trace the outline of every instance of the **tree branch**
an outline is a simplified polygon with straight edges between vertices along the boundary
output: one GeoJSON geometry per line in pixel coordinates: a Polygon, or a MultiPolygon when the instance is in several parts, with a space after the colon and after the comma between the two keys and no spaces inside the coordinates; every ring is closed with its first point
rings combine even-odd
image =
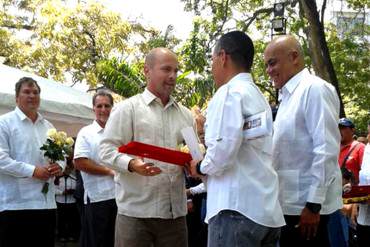
{"type": "MultiPolygon", "coordinates": [[[[261,15],[267,16],[271,14],[273,11],[274,10],[272,6],[271,8],[262,8],[255,11],[252,16],[244,20],[244,22],[246,22],[245,27],[246,31],[249,27],[253,22],[255,20],[261,15]]],[[[293,7],[297,4],[298,0],[292,0],[294,1],[290,1],[291,8],[292,7],[293,7]]],[[[287,3],[288,2],[285,2],[285,6],[287,3]]],[[[324,0],[325,2],[327,1],[325,0],[324,0]]]]}
{"type": "Polygon", "coordinates": [[[325,10],[326,8],[327,0],[324,0],[322,5],[321,12],[321,22],[323,25],[324,21],[325,10]]]}
{"type": "Polygon", "coordinates": [[[209,35],[209,38],[206,46],[208,51],[210,50],[211,41],[212,43],[218,35],[219,36],[222,32],[223,28],[227,21],[227,14],[229,1],[227,0],[225,6],[222,6],[222,9],[226,10],[226,12],[223,17],[222,20],[222,22],[218,27],[217,31],[214,33],[209,35]]]}
{"type": "Polygon", "coordinates": [[[2,24],[1,27],[12,29],[18,29],[31,30],[35,30],[35,26],[23,24],[24,25],[8,24],[2,24]]]}
{"type": "Polygon", "coordinates": [[[90,39],[92,43],[92,47],[89,48],[90,51],[93,59],[94,64],[96,64],[97,61],[100,57],[97,51],[96,43],[95,39],[95,35],[87,30],[84,30],[83,33],[87,35],[90,39]]]}
{"type": "Polygon", "coordinates": [[[269,8],[265,8],[259,9],[255,12],[254,11],[253,15],[245,20],[243,21],[246,22],[246,26],[245,27],[247,31],[248,28],[259,15],[263,14],[268,15],[272,13],[273,11],[273,7],[269,8]]]}

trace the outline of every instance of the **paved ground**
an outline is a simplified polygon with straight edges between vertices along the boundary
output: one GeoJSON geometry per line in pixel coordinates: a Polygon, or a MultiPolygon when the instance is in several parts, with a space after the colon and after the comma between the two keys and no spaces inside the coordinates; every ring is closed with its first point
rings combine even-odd
{"type": "Polygon", "coordinates": [[[57,242],[55,243],[55,247],[78,247],[78,242],[69,242],[65,243],[57,242]]]}

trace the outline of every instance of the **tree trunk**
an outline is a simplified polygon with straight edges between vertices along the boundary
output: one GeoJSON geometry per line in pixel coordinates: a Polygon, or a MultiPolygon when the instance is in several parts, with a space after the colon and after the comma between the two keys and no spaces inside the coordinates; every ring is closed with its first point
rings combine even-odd
{"type": "Polygon", "coordinates": [[[300,6],[303,11],[305,17],[308,21],[309,24],[308,29],[308,40],[309,48],[314,69],[318,76],[331,83],[335,88],[337,92],[340,102],[340,117],[345,117],[344,107],[341,96],[337,77],[331,59],[325,36],[323,25],[320,21],[320,19],[315,0],[299,0],[300,6]]]}

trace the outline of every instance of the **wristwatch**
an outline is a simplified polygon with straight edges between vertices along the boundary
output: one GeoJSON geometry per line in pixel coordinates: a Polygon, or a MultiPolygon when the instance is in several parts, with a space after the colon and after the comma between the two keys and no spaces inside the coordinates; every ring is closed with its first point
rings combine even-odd
{"type": "Polygon", "coordinates": [[[308,209],[313,213],[316,214],[320,212],[321,208],[321,204],[309,202],[307,202],[305,206],[308,209]]]}

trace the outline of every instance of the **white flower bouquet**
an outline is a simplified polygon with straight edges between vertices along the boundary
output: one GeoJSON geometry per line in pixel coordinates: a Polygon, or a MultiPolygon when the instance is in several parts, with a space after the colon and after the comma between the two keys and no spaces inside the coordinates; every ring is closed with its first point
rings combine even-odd
{"type": "MultiPolygon", "coordinates": [[[[53,128],[48,130],[46,143],[41,146],[40,150],[44,151],[44,156],[48,158],[50,163],[55,163],[58,161],[62,161],[66,158],[65,157],[71,154],[74,142],[73,138],[67,136],[66,132],[60,131],[58,132],[57,130],[53,128]]],[[[47,182],[46,181],[41,191],[44,195],[45,194],[49,191],[48,190],[49,183],[47,182]]]]}

